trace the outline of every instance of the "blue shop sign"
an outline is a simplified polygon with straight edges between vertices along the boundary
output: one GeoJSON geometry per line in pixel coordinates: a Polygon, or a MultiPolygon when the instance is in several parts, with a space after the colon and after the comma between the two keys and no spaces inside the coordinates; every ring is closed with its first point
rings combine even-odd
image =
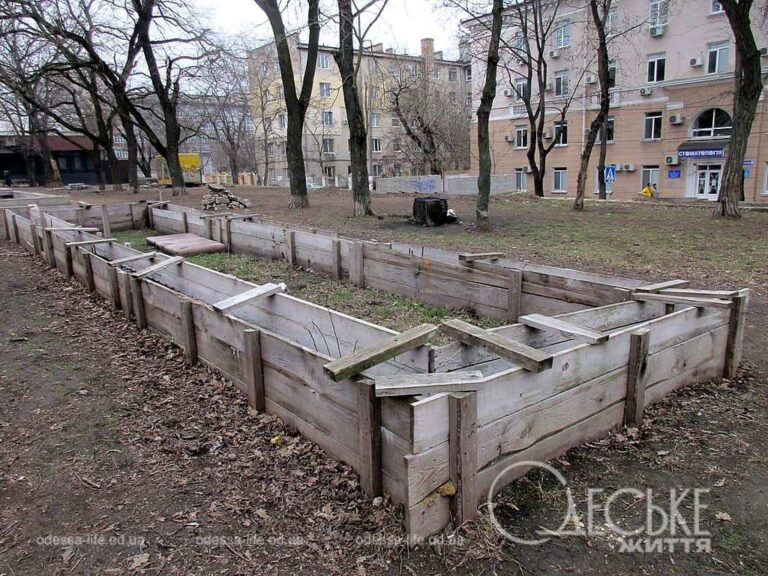
{"type": "Polygon", "coordinates": [[[677,179],[681,178],[681,170],[674,169],[670,169],[669,171],[668,169],[668,178],[671,179],[677,179]]]}
{"type": "Polygon", "coordinates": [[[722,158],[724,155],[724,148],[706,148],[702,149],[684,149],[678,151],[678,156],[682,158],[722,158]]]}

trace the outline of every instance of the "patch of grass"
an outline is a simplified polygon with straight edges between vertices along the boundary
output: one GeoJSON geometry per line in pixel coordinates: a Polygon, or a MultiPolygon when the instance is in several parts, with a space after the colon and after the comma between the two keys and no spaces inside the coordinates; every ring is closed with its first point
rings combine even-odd
{"type": "Polygon", "coordinates": [[[146,242],[146,238],[157,234],[154,230],[148,229],[142,229],[140,230],[128,230],[114,233],[112,236],[116,238],[121,244],[130,243],[131,247],[137,250],[144,251],[149,251],[153,248],[146,242]]]}

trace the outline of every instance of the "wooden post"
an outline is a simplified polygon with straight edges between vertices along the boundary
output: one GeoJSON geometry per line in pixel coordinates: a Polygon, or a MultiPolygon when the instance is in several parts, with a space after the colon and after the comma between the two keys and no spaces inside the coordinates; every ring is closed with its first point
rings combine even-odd
{"type": "Polygon", "coordinates": [[[4,237],[10,241],[10,231],[7,217],[8,211],[4,209],[0,209],[0,216],[2,217],[2,221],[4,233],[4,237]]]}
{"type": "Polygon", "coordinates": [[[154,226],[153,206],[149,204],[147,206],[149,228],[153,230],[155,229],[154,226]]]}
{"type": "Polygon", "coordinates": [[[110,291],[110,300],[114,311],[121,309],[121,304],[118,279],[117,273],[117,269],[113,267],[108,267],[107,270],[108,279],[110,291]]]}
{"type": "Polygon", "coordinates": [[[254,329],[248,329],[244,331],[244,355],[245,381],[249,403],[251,407],[260,412],[266,412],[266,403],[261,350],[261,331],[254,329]]]}
{"type": "Polygon", "coordinates": [[[332,260],[332,267],[335,278],[340,279],[342,278],[341,244],[338,239],[333,239],[331,244],[332,260]]]}
{"type": "Polygon", "coordinates": [[[79,249],[83,263],[85,275],[85,282],[89,293],[95,292],[95,284],[94,280],[92,263],[91,258],[92,254],[87,249],[83,248],[79,248],[79,249]]]}
{"type": "Polygon", "coordinates": [[[212,225],[212,218],[206,218],[205,221],[205,226],[206,230],[205,234],[207,238],[212,240],[213,238],[212,225]]]}
{"type": "Polygon", "coordinates": [[[101,207],[102,223],[102,230],[105,238],[111,237],[111,228],[109,218],[108,209],[108,205],[102,203],[101,207]]]}
{"type": "Polygon", "coordinates": [[[733,306],[730,311],[723,377],[728,378],[734,378],[741,361],[743,346],[743,338],[746,320],[746,316],[749,294],[749,290],[741,290],[738,295],[732,298],[733,306]]]}
{"type": "Polygon", "coordinates": [[[11,218],[13,233],[13,241],[18,244],[20,244],[20,241],[18,225],[16,215],[15,213],[11,213],[11,218]]]}
{"type": "Polygon", "coordinates": [[[130,321],[132,310],[132,298],[130,278],[130,274],[124,271],[120,270],[117,271],[118,277],[118,281],[122,289],[121,302],[121,306],[123,310],[124,316],[127,321],[130,321]]]}
{"type": "Polygon", "coordinates": [[[130,275],[130,282],[132,298],[132,302],[137,324],[139,329],[143,330],[147,328],[147,322],[142,289],[142,281],[134,276],[130,275]]]}
{"type": "Polygon", "coordinates": [[[186,212],[182,212],[181,215],[182,229],[183,233],[188,233],[189,230],[188,225],[188,216],[186,212]]]}
{"type": "Polygon", "coordinates": [[[521,310],[523,274],[522,270],[512,269],[509,273],[507,308],[507,320],[512,323],[517,323],[521,310]]]}
{"type": "Polygon", "coordinates": [[[85,209],[81,208],[80,208],[76,210],[76,215],[77,225],[82,226],[86,225],[85,224],[85,209]]]}
{"type": "Polygon", "coordinates": [[[455,527],[475,518],[477,511],[477,497],[475,492],[477,475],[477,439],[476,435],[477,421],[477,396],[476,392],[454,393],[449,396],[449,477],[457,491],[451,500],[451,509],[455,527]]]}
{"type": "Polygon", "coordinates": [[[369,496],[380,496],[383,492],[382,451],[381,428],[381,400],[376,397],[374,381],[365,379],[358,382],[359,454],[359,470],[361,486],[369,496]]]}
{"type": "Polygon", "coordinates": [[[71,279],[73,275],[72,252],[71,247],[65,245],[64,249],[65,253],[65,267],[64,274],[67,279],[71,279]]]}
{"type": "Polygon", "coordinates": [[[131,214],[132,227],[135,231],[141,229],[143,223],[139,217],[137,216],[135,208],[141,204],[134,202],[129,203],[130,216],[131,214]]]}
{"type": "Polygon", "coordinates": [[[184,343],[183,343],[187,361],[190,365],[194,365],[198,359],[198,354],[192,302],[188,300],[181,300],[181,310],[180,308],[183,337],[184,343]]]}
{"type": "Polygon", "coordinates": [[[30,231],[32,238],[32,243],[33,253],[35,256],[39,256],[41,251],[39,241],[37,230],[37,225],[31,222],[30,227],[30,231]]]}
{"type": "Polygon", "coordinates": [[[650,329],[644,328],[630,333],[630,344],[627,381],[627,389],[625,405],[624,422],[625,426],[638,426],[642,424],[645,405],[645,391],[646,385],[645,378],[650,339],[650,329]]]}
{"type": "Polygon", "coordinates": [[[365,284],[364,277],[364,244],[361,242],[353,242],[350,247],[350,256],[349,269],[350,281],[355,285],[363,288],[365,284]]]}
{"type": "Polygon", "coordinates": [[[295,235],[295,231],[291,230],[286,230],[284,231],[286,243],[286,257],[288,262],[291,267],[296,266],[296,258],[295,235]]]}
{"type": "Polygon", "coordinates": [[[51,268],[55,268],[56,264],[55,260],[55,256],[53,242],[52,232],[43,228],[44,241],[46,254],[48,258],[48,263],[51,268]]]}

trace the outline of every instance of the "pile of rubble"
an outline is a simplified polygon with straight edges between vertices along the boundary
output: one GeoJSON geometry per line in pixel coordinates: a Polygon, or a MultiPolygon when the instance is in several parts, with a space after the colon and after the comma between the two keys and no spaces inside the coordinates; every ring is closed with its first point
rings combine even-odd
{"type": "Polygon", "coordinates": [[[249,200],[245,198],[241,198],[230,192],[230,190],[221,186],[209,184],[207,193],[202,198],[202,209],[205,211],[217,211],[220,209],[227,209],[248,208],[252,205],[249,200]]]}

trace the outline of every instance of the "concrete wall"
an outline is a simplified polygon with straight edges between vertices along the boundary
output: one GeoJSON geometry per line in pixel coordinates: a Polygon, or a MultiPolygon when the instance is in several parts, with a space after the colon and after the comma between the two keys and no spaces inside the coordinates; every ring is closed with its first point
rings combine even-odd
{"type": "Polygon", "coordinates": [[[377,180],[376,193],[385,194],[403,193],[426,194],[442,194],[443,190],[442,180],[440,176],[435,175],[429,176],[420,176],[404,177],[384,178],[377,180]]]}
{"type": "MultiPolygon", "coordinates": [[[[464,176],[447,176],[445,182],[445,194],[450,195],[476,195],[478,192],[476,175],[468,175],[464,176]]],[[[515,191],[515,179],[514,175],[494,175],[491,180],[491,195],[515,191]]]]}

